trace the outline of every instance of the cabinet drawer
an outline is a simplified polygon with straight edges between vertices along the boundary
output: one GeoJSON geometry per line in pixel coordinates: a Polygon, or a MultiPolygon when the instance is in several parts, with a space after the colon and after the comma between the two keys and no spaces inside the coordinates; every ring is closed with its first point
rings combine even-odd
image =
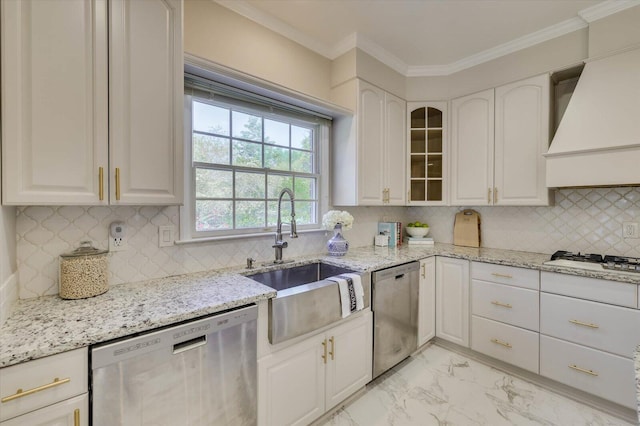
{"type": "Polygon", "coordinates": [[[535,331],[538,331],[539,325],[539,292],[520,288],[480,281],[474,279],[472,282],[472,314],[502,322],[535,331]]]}
{"type": "Polygon", "coordinates": [[[508,266],[477,262],[472,262],[472,267],[471,271],[472,279],[476,279],[486,281],[510,285],[535,290],[539,290],[539,271],[535,270],[508,266]]]}
{"type": "Polygon", "coordinates": [[[36,410],[0,423],[0,426],[18,426],[33,425],[44,426],[85,425],[89,425],[88,404],[88,394],[86,393],[79,396],[36,410]]]}
{"type": "Polygon", "coordinates": [[[471,348],[476,351],[490,356],[511,364],[533,372],[538,373],[539,334],[537,333],[504,324],[479,317],[473,315],[472,319],[471,348]]]}
{"type": "Polygon", "coordinates": [[[616,354],[631,359],[638,343],[635,337],[640,329],[640,311],[589,301],[544,293],[541,293],[541,333],[616,354]]]}
{"type": "Polygon", "coordinates": [[[541,291],[595,301],[633,308],[637,308],[637,284],[632,284],[563,274],[547,272],[541,272],[541,291]]]}
{"type": "Polygon", "coordinates": [[[0,403],[0,421],[5,420],[66,399],[87,392],[88,382],[87,349],[84,348],[0,369],[0,397],[5,401],[0,403]],[[17,393],[18,388],[25,393],[30,390],[50,385],[39,391],[6,401],[6,398],[17,393]],[[54,384],[56,377],[60,384],[54,384]]]}
{"type": "Polygon", "coordinates": [[[540,374],[549,378],[630,408],[636,409],[636,394],[634,377],[634,368],[632,360],[546,336],[540,335],[540,374]]]}

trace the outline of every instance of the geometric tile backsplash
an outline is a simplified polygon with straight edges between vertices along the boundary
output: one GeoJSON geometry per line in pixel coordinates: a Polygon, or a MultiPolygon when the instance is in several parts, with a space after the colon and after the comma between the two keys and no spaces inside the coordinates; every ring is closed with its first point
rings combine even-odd
{"type": "MultiPolygon", "coordinates": [[[[177,245],[158,248],[158,226],[173,225],[179,230],[179,208],[175,206],[151,206],[139,207],[117,206],[35,206],[18,208],[16,221],[18,277],[20,298],[29,298],[58,293],[58,256],[76,248],[81,240],[90,240],[99,248],[108,248],[108,230],[110,223],[117,220],[126,222],[129,250],[110,254],[110,285],[245,264],[247,256],[262,262],[273,258],[273,235],[177,245]]],[[[640,220],[640,188],[632,187],[565,189],[555,191],[555,205],[548,207],[475,207],[482,217],[482,246],[545,253],[560,249],[640,257],[640,239],[622,239],[622,222],[640,220]]],[[[352,247],[371,245],[379,220],[413,221],[419,219],[430,224],[430,235],[438,242],[452,243],[454,214],[463,207],[344,207],[356,218],[353,229],[344,233],[352,247]]],[[[324,251],[328,232],[301,233],[298,239],[290,241],[283,257],[320,253],[324,251]]]]}

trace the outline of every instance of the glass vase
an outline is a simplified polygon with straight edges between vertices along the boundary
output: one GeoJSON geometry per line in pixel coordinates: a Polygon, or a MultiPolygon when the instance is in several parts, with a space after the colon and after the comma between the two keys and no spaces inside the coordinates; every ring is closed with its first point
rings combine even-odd
{"type": "Polygon", "coordinates": [[[348,251],[349,244],[347,240],[343,238],[342,233],[342,225],[343,224],[339,223],[334,226],[333,234],[334,233],[333,237],[328,240],[327,245],[328,254],[332,256],[344,256],[348,251]]]}

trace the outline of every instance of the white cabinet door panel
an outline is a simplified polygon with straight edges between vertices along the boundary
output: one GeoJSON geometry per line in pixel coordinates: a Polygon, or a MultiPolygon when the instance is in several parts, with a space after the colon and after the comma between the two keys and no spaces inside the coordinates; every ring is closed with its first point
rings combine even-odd
{"type": "Polygon", "coordinates": [[[549,191],[546,187],[545,162],[543,154],[547,152],[549,144],[549,76],[545,74],[499,87],[495,90],[495,164],[494,205],[549,205],[549,191]]]}
{"type": "Polygon", "coordinates": [[[258,419],[260,425],[267,426],[295,425],[305,426],[324,413],[325,399],[325,365],[322,359],[324,335],[319,335],[274,354],[266,356],[258,361],[258,419]]]}
{"type": "Polygon", "coordinates": [[[107,131],[108,107],[106,0],[2,1],[2,116],[3,204],[36,204],[79,205],[106,204],[108,198],[99,199],[99,167],[103,168],[104,176],[108,173],[107,131]]]}
{"type": "Polygon", "coordinates": [[[360,80],[359,85],[358,120],[358,165],[359,204],[366,205],[383,205],[383,194],[384,182],[383,177],[384,157],[384,92],[380,89],[360,80]]]}
{"type": "Polygon", "coordinates": [[[386,121],[385,130],[385,152],[384,150],[385,162],[383,172],[385,179],[385,183],[384,187],[388,189],[388,197],[387,204],[392,205],[405,205],[405,150],[406,146],[405,137],[405,130],[406,102],[399,98],[388,93],[385,93],[385,117],[386,121]]]}
{"type": "Polygon", "coordinates": [[[455,99],[451,102],[451,186],[451,204],[472,206],[489,205],[492,201],[488,190],[493,189],[494,133],[494,90],[490,89],[479,93],[455,99]]]}
{"type": "Polygon", "coordinates": [[[110,10],[110,130],[111,204],[178,204],[182,203],[183,86],[182,33],[182,4],[179,0],[153,1],[112,0],[110,10]],[[119,171],[119,182],[115,181],[117,167],[119,171]]]}
{"type": "Polygon", "coordinates": [[[418,326],[418,348],[436,336],[436,305],[435,301],[436,293],[436,266],[435,257],[431,257],[420,261],[419,303],[418,314],[419,319],[418,326]]]}
{"type": "Polygon", "coordinates": [[[369,312],[364,315],[345,324],[327,332],[328,356],[326,368],[326,402],[325,411],[329,410],[344,400],[371,380],[372,376],[372,354],[373,314],[369,312]]]}
{"type": "Polygon", "coordinates": [[[465,347],[469,347],[469,260],[436,257],[436,336],[465,347]]]}

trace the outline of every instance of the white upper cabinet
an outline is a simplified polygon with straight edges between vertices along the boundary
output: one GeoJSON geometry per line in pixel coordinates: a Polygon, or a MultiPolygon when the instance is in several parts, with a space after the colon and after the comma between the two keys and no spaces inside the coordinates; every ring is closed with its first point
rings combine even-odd
{"type": "Polygon", "coordinates": [[[111,204],[182,204],[183,180],[183,80],[182,5],[181,0],[110,0],[110,112],[110,162],[112,181],[110,188],[111,204]]]}
{"type": "Polygon", "coordinates": [[[2,40],[3,204],[20,205],[178,204],[182,203],[182,94],[183,90],[182,5],[181,0],[48,0],[2,1],[2,40]]]}
{"type": "Polygon", "coordinates": [[[549,205],[549,193],[545,183],[545,166],[543,154],[547,152],[549,141],[549,76],[545,74],[531,78],[453,100],[451,110],[452,117],[451,162],[451,205],[549,205]]]}
{"type": "Polygon", "coordinates": [[[379,88],[361,80],[353,80],[334,90],[333,98],[356,109],[356,118],[340,118],[335,121],[332,152],[333,164],[333,183],[332,188],[334,205],[405,205],[405,127],[406,105],[405,101],[379,88]]]}
{"type": "Polygon", "coordinates": [[[408,133],[407,138],[407,174],[408,190],[407,205],[445,205],[447,201],[447,150],[448,146],[446,129],[447,123],[447,102],[412,102],[407,104],[408,133]]]}
{"type": "Polygon", "coordinates": [[[494,205],[549,205],[549,191],[546,186],[545,161],[543,155],[547,152],[549,145],[549,130],[550,96],[549,76],[545,74],[496,88],[495,93],[495,154],[494,205]]]}
{"type": "Polygon", "coordinates": [[[494,90],[490,89],[482,92],[454,99],[451,104],[451,205],[471,205],[475,206],[492,204],[491,192],[493,187],[494,135],[494,90]]]}
{"type": "Polygon", "coordinates": [[[2,106],[2,161],[3,204],[107,204],[107,196],[100,200],[100,169],[105,178],[108,171],[108,131],[107,0],[22,0],[1,2],[2,106]]]}

